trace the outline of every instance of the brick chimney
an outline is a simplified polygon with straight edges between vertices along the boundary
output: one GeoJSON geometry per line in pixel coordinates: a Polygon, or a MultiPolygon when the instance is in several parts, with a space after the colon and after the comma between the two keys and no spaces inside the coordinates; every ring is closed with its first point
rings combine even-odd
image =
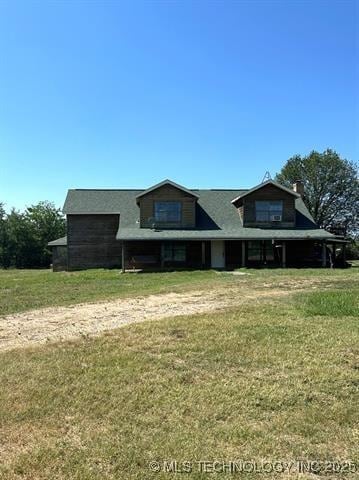
{"type": "Polygon", "coordinates": [[[295,192],[302,196],[304,195],[304,185],[303,181],[299,180],[298,180],[294,182],[293,187],[294,192],[295,192]]]}

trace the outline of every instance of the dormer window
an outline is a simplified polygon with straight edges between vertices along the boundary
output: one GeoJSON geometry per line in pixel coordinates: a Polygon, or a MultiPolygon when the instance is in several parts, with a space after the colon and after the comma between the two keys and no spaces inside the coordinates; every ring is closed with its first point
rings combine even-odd
{"type": "Polygon", "coordinates": [[[279,222],[282,220],[283,208],[283,200],[276,200],[274,201],[255,201],[255,205],[256,219],[257,222],[279,222]]]}
{"type": "Polygon", "coordinates": [[[181,202],[177,201],[154,201],[154,214],[155,222],[164,223],[180,223],[181,221],[182,206],[181,202]]]}

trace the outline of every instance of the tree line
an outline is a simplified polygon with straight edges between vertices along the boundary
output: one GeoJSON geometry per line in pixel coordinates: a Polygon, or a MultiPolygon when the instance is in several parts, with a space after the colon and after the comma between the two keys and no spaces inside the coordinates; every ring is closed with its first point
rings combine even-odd
{"type": "Polygon", "coordinates": [[[48,242],[65,235],[66,233],[66,221],[60,209],[56,208],[53,203],[46,201],[42,201],[37,204],[26,208],[23,212],[13,209],[8,214],[6,213],[4,203],[0,203],[0,267],[7,268],[13,267],[20,268],[35,268],[48,267],[51,263],[51,249],[47,246],[48,242]]]}

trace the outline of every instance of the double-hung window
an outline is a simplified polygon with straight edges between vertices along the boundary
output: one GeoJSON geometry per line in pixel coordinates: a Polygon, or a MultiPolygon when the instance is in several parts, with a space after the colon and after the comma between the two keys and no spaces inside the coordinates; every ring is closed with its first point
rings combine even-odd
{"type": "Polygon", "coordinates": [[[175,201],[166,201],[162,202],[157,200],[154,205],[154,213],[155,221],[161,223],[181,223],[181,202],[175,201]]]}
{"type": "Polygon", "coordinates": [[[276,219],[281,219],[283,211],[283,200],[277,200],[273,201],[255,201],[256,222],[270,222],[276,219]]]}
{"type": "Polygon", "coordinates": [[[186,248],[185,244],[179,243],[164,243],[163,246],[163,258],[164,262],[185,262],[186,260],[186,248]]]}

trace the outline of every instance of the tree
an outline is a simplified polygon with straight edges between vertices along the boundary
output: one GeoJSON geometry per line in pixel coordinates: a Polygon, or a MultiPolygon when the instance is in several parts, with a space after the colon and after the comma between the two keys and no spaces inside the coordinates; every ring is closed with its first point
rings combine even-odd
{"type": "Polygon", "coordinates": [[[65,219],[60,209],[57,209],[53,203],[46,201],[42,201],[35,205],[27,208],[25,215],[26,219],[29,221],[31,226],[35,229],[37,241],[39,249],[39,266],[48,266],[51,261],[51,251],[47,245],[48,242],[57,238],[64,236],[66,232],[66,224],[65,219]]]}
{"type": "Polygon", "coordinates": [[[303,199],[314,219],[322,228],[330,229],[338,225],[345,227],[347,232],[353,234],[357,233],[359,228],[359,194],[358,165],[340,157],[335,151],[328,149],[322,153],[315,151],[306,156],[295,155],[287,161],[283,168],[276,176],[276,181],[289,187],[296,181],[301,179],[304,183],[304,195],[303,199]]]}
{"type": "Polygon", "coordinates": [[[9,248],[8,234],[7,223],[7,216],[5,211],[4,204],[0,202],[0,266],[7,268],[10,266],[11,262],[9,248]]]}
{"type": "Polygon", "coordinates": [[[7,216],[6,225],[7,231],[7,249],[10,262],[10,266],[13,266],[17,268],[28,268],[40,266],[40,260],[39,243],[37,239],[36,231],[33,225],[29,221],[25,214],[13,209],[7,216]]]}
{"type": "Polygon", "coordinates": [[[22,213],[14,209],[7,215],[2,204],[0,204],[0,266],[7,268],[11,266],[18,268],[48,267],[51,261],[51,252],[47,245],[49,241],[65,235],[66,229],[65,220],[59,209],[49,202],[41,202],[28,208],[22,213]]]}

